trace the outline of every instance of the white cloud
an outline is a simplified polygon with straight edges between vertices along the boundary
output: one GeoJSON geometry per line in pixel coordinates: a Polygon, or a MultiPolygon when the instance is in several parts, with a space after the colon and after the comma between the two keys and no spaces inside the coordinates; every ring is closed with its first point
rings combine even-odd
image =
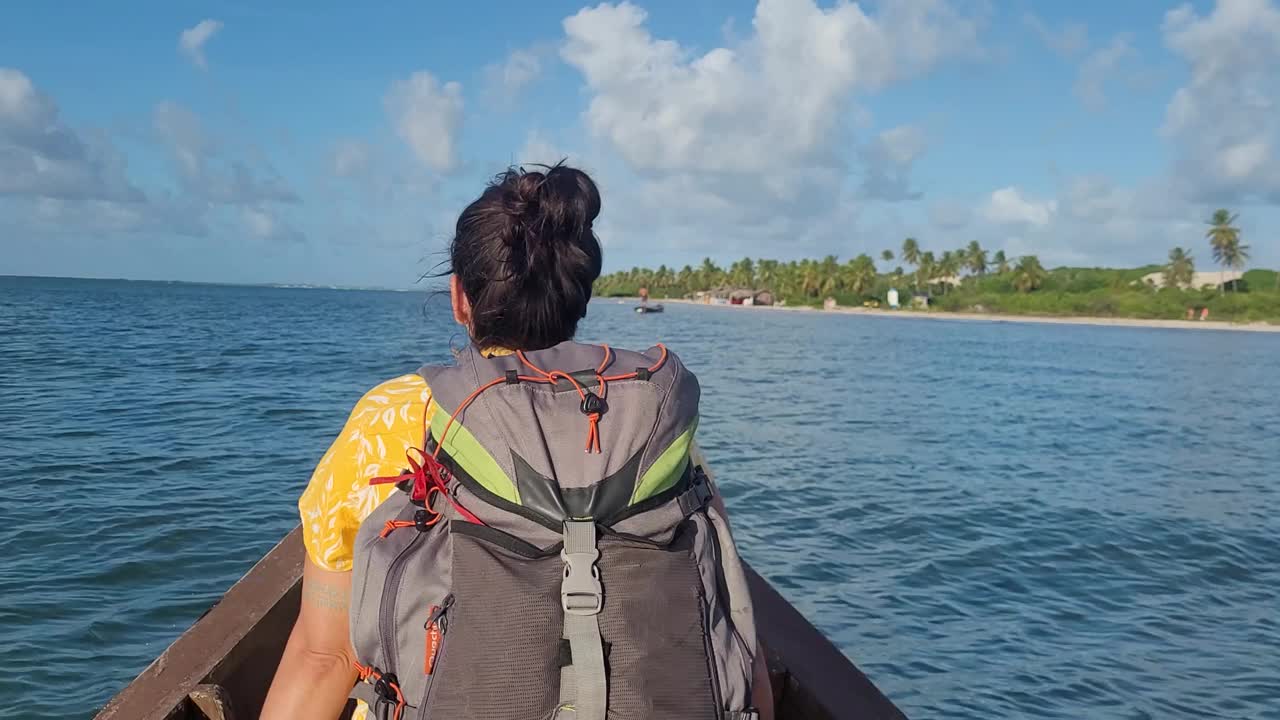
{"type": "MultiPolygon", "coordinates": [[[[93,199],[71,199],[59,197],[41,197],[22,204],[11,202],[7,205],[8,212],[0,212],[0,218],[15,221],[15,226],[42,234],[71,236],[80,239],[100,240],[103,235],[150,232],[191,237],[205,236],[207,232],[203,207],[169,197],[157,197],[144,202],[127,202],[93,199]]],[[[0,209],[6,208],[3,198],[0,198],[0,209]]]]}
{"type": "Polygon", "coordinates": [[[222,29],[224,23],[211,19],[204,19],[196,25],[181,32],[179,40],[179,50],[187,56],[192,63],[202,70],[207,69],[207,63],[204,51],[205,44],[218,32],[222,29]]]}
{"type": "Polygon", "coordinates": [[[128,180],[124,157],[103,132],[77,132],[63,122],[55,102],[39,90],[24,73],[15,69],[0,67],[0,194],[76,200],[99,200],[117,202],[143,202],[144,194],[128,180]]]}
{"type": "Polygon", "coordinates": [[[931,203],[928,209],[929,220],[934,226],[944,231],[955,231],[965,228],[973,218],[973,210],[971,206],[957,201],[943,199],[931,203]]]}
{"type": "Polygon", "coordinates": [[[719,172],[761,172],[782,166],[820,163],[848,111],[854,90],[874,90],[926,70],[943,57],[972,51],[976,44],[976,24],[955,14],[946,3],[918,0],[889,4],[880,16],[870,17],[855,3],[823,10],[809,0],[760,0],[753,23],[756,34],[735,48],[715,48],[698,56],[674,42],[654,38],[645,27],[646,12],[628,2],[585,9],[564,21],[567,39],[562,49],[563,59],[581,72],[593,96],[585,117],[590,131],[609,140],[633,167],[644,170],[689,170],[719,172]]]}
{"type": "Polygon", "coordinates": [[[204,166],[206,159],[214,150],[212,142],[205,133],[198,117],[187,109],[173,102],[161,102],[155,109],[153,115],[153,123],[161,138],[170,145],[182,176],[191,179],[195,179],[204,173],[204,166]]]}
{"type": "Polygon", "coordinates": [[[1088,29],[1084,23],[1076,22],[1068,22],[1056,29],[1049,27],[1040,17],[1028,12],[1023,19],[1025,24],[1037,33],[1047,46],[1059,54],[1067,57],[1076,55],[1088,47],[1088,29]]]}
{"type": "Polygon", "coordinates": [[[698,52],[649,32],[645,10],[626,2],[588,7],[565,20],[561,58],[582,75],[590,100],[583,117],[594,157],[611,158],[609,187],[628,194],[608,225],[629,238],[613,238],[616,245],[650,245],[656,241],[684,252],[778,252],[778,239],[786,238],[785,252],[826,251],[836,243],[845,244],[860,201],[858,189],[848,187],[851,166],[869,161],[872,186],[896,183],[895,193],[909,196],[904,167],[916,158],[911,130],[876,138],[860,148],[855,136],[862,114],[855,101],[860,93],[871,93],[926,72],[945,59],[981,56],[976,19],[962,17],[943,0],[908,0],[880,5],[871,15],[852,2],[821,9],[811,0],[761,0],[756,7],[749,36],[727,39],[725,46],[698,52]],[[649,225],[644,234],[628,228],[649,225]]]}
{"type": "Polygon", "coordinates": [[[1219,153],[1217,167],[1218,174],[1231,181],[1246,179],[1263,169],[1263,165],[1267,162],[1272,153],[1272,147],[1270,141],[1258,138],[1225,146],[1219,153]]]}
{"type": "Polygon", "coordinates": [[[262,158],[252,161],[233,152],[206,132],[198,116],[178,104],[166,101],[159,104],[153,113],[153,124],[158,136],[168,147],[174,159],[180,184],[187,193],[210,202],[231,205],[258,205],[265,202],[295,203],[300,200],[284,179],[262,158]]]}
{"type": "Polygon", "coordinates": [[[252,236],[261,238],[269,236],[275,228],[275,223],[273,218],[268,214],[260,210],[252,208],[243,208],[243,217],[246,227],[252,236]]]}
{"type": "MultiPolygon", "coordinates": [[[[1172,193],[1165,179],[1155,178],[1132,185],[1120,185],[1104,175],[1075,175],[1064,178],[1050,199],[1031,197],[1017,187],[1003,188],[983,198],[969,216],[964,213],[966,206],[954,199],[934,200],[931,205],[932,228],[917,236],[927,246],[934,237],[942,237],[941,245],[953,244],[952,238],[977,238],[990,250],[1003,249],[1012,257],[1027,254],[1037,254],[1046,265],[1127,266],[1162,262],[1172,246],[1200,247],[1204,231],[1203,221],[1212,209],[1187,203],[1172,193]]],[[[1261,219],[1255,210],[1248,213],[1247,236],[1261,219]]]]}
{"type": "Polygon", "coordinates": [[[353,140],[340,141],[333,149],[330,159],[330,169],[333,175],[340,177],[353,177],[365,174],[370,168],[372,159],[370,147],[364,142],[353,140]]]}
{"type": "Polygon", "coordinates": [[[1177,158],[1173,171],[1178,189],[1193,201],[1240,202],[1257,199],[1280,204],[1280,156],[1275,152],[1280,141],[1280,84],[1276,69],[1280,64],[1280,10],[1270,0],[1219,0],[1210,14],[1202,17],[1188,4],[1166,13],[1162,29],[1166,45],[1189,64],[1190,79],[1176,91],[1166,110],[1163,134],[1174,142],[1177,158]]]}
{"type": "Polygon", "coordinates": [[[525,143],[516,159],[517,163],[553,164],[566,158],[575,163],[576,159],[570,153],[561,149],[541,132],[534,130],[527,134],[525,143]]]}
{"type": "Polygon", "coordinates": [[[1131,44],[1131,38],[1126,32],[1115,36],[1108,45],[1094,51],[1084,60],[1079,69],[1074,87],[1075,94],[1086,107],[1095,110],[1101,109],[1106,103],[1105,84],[1116,77],[1118,67],[1127,59],[1137,55],[1131,44]]]}
{"type": "Polygon", "coordinates": [[[540,77],[543,71],[543,52],[536,48],[523,48],[512,51],[503,63],[487,66],[484,71],[486,94],[495,99],[501,104],[510,105],[529,87],[540,77]]]}
{"type": "Polygon", "coordinates": [[[913,164],[927,149],[928,139],[924,131],[917,126],[905,125],[883,131],[860,151],[864,166],[864,177],[861,189],[863,197],[893,202],[919,199],[923,193],[911,190],[909,176],[913,164]]]}
{"type": "Polygon", "coordinates": [[[1002,224],[1020,224],[1041,227],[1048,225],[1057,210],[1057,200],[1037,201],[1025,198],[1016,187],[1011,186],[994,191],[980,208],[981,215],[993,223],[1002,224]]]}
{"type": "Polygon", "coordinates": [[[252,238],[263,240],[274,241],[300,242],[305,239],[302,233],[267,210],[262,208],[246,207],[241,210],[242,221],[246,230],[252,238]]]}
{"type": "Polygon", "coordinates": [[[448,172],[457,166],[457,142],[462,120],[464,106],[460,84],[456,82],[441,83],[429,72],[419,71],[402,81],[395,82],[385,99],[385,106],[398,134],[410,147],[421,162],[431,169],[441,172],[448,172]]]}

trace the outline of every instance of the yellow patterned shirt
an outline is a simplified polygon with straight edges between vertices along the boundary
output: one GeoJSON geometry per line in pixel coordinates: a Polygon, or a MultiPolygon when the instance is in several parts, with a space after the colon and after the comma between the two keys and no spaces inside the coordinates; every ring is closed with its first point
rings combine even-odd
{"type": "Polygon", "coordinates": [[[416,373],[387,380],[366,393],[354,407],[344,428],[321,459],[298,503],[306,548],[311,561],[329,571],[351,571],[355,537],[361,523],[375,508],[396,490],[393,484],[371,486],[368,481],[375,477],[399,474],[406,466],[406,454],[411,447],[422,447],[425,426],[424,420],[432,396],[425,380],[416,373]]]}

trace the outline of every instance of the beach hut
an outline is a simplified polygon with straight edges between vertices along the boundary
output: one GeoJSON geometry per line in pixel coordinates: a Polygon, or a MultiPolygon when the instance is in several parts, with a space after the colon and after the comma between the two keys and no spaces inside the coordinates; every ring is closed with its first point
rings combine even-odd
{"type": "Polygon", "coordinates": [[[768,291],[759,291],[754,296],[754,304],[760,306],[772,306],[774,303],[774,297],[772,293],[768,291]]]}
{"type": "Polygon", "coordinates": [[[887,294],[887,302],[891,309],[899,309],[899,294],[896,288],[891,288],[887,294]]]}

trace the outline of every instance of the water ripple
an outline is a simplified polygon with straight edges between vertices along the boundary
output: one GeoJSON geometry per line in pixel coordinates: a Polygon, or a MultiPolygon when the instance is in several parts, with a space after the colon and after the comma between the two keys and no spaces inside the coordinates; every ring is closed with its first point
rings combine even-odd
{"type": "MultiPolygon", "coordinates": [[[[703,386],[702,443],[721,478],[744,554],[914,718],[1280,718],[1280,492],[1274,480],[1280,463],[1280,378],[1274,371],[1280,336],[872,318],[671,306],[664,315],[637,316],[625,306],[595,303],[583,336],[632,347],[667,341],[699,376],[703,386]]],[[[309,473],[363,391],[384,379],[445,358],[456,335],[443,304],[400,293],[313,291],[82,281],[0,280],[0,466],[10,469],[0,520],[0,663],[30,671],[0,675],[0,717],[87,717],[196,618],[296,522],[296,501],[309,473]]]]}

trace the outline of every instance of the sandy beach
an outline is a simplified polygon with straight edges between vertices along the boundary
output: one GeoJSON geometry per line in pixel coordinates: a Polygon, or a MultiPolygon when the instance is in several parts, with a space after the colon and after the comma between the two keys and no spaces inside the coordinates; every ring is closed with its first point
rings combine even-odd
{"type": "MultiPolygon", "coordinates": [[[[713,305],[686,299],[665,299],[657,300],[650,298],[653,303],[675,303],[738,311],[777,311],[782,312],[835,313],[884,318],[904,317],[948,321],[1029,323],[1177,329],[1184,330],[1219,330],[1253,332],[1280,333],[1280,325],[1259,322],[1251,323],[1237,323],[1220,321],[1178,320],[1061,316],[1022,315],[936,311],[874,309],[858,307],[838,307],[832,310],[801,306],[755,306],[713,305]]],[[[638,302],[638,298],[628,298],[627,302],[638,302]]]]}

